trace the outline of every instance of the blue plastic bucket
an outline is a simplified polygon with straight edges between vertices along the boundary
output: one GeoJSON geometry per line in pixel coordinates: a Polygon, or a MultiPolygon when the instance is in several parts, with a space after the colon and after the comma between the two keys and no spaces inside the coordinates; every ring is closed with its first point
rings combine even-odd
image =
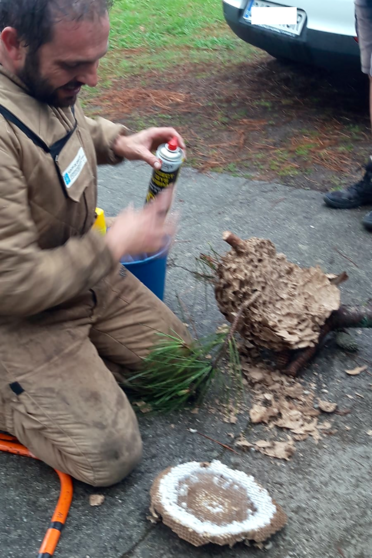
{"type": "Polygon", "coordinates": [[[161,300],[163,300],[165,287],[167,260],[168,254],[171,242],[169,238],[166,244],[161,251],[144,259],[136,261],[127,261],[123,258],[121,263],[148,288],[161,300]]]}

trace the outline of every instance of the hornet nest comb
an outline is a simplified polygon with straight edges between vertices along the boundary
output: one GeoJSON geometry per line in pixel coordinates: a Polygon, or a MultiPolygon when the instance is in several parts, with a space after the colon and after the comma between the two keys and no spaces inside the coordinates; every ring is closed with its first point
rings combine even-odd
{"type": "Polygon", "coordinates": [[[223,237],[233,248],[223,256],[217,266],[216,274],[215,295],[220,310],[229,321],[233,322],[236,315],[243,306],[243,310],[237,331],[254,346],[275,351],[283,351],[315,346],[318,342],[321,329],[333,311],[338,310],[340,306],[340,290],[318,266],[304,269],[288,261],[284,254],[277,253],[274,244],[269,240],[254,238],[242,240],[230,232],[225,232],[223,237]]]}
{"type": "Polygon", "coordinates": [[[281,507],[273,501],[267,491],[258,485],[253,477],[240,471],[232,470],[217,460],[210,463],[189,462],[178,466],[168,468],[155,479],[151,491],[151,512],[153,517],[157,518],[161,517],[164,524],[170,527],[179,537],[196,546],[212,543],[231,546],[240,541],[251,540],[258,542],[264,541],[286,524],[287,518],[281,507]]]}

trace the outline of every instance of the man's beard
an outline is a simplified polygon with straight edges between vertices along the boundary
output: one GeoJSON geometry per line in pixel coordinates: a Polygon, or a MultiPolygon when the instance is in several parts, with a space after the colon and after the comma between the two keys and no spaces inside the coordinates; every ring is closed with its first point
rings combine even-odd
{"type": "MultiPolygon", "coordinates": [[[[19,71],[18,76],[26,86],[31,96],[32,96],[41,102],[56,107],[66,107],[74,105],[76,101],[76,95],[63,99],[59,98],[58,93],[59,89],[54,88],[50,83],[48,79],[42,76],[40,70],[40,65],[38,53],[28,53],[25,62],[24,67],[19,71]]],[[[83,84],[76,82],[66,83],[66,87],[70,85],[77,87],[83,84]]]]}

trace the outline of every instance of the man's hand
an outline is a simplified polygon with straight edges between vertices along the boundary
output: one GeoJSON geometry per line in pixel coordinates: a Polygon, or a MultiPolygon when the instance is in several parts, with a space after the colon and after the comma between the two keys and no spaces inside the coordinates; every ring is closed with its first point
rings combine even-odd
{"type": "Polygon", "coordinates": [[[161,144],[170,141],[173,137],[177,137],[180,146],[184,151],[186,148],[182,138],[174,128],[156,128],[154,127],[129,136],[119,136],[113,146],[113,151],[117,156],[126,158],[128,160],[142,160],[146,162],[155,169],[161,168],[161,163],[153,153],[161,144]]]}
{"type": "Polygon", "coordinates": [[[115,260],[118,261],[125,255],[135,256],[144,253],[154,253],[160,250],[164,245],[167,237],[174,236],[176,226],[174,220],[167,220],[167,214],[172,200],[173,188],[170,187],[165,191],[157,196],[155,200],[147,205],[141,210],[137,211],[131,206],[126,209],[117,217],[105,236],[106,242],[115,260]]]}

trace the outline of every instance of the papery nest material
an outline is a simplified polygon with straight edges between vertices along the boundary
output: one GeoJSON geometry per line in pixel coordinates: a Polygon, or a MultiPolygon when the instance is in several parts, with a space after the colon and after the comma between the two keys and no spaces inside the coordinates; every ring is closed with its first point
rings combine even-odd
{"type": "Polygon", "coordinates": [[[202,255],[203,260],[214,272],[215,295],[220,310],[230,323],[240,317],[236,330],[242,335],[246,350],[267,348],[275,353],[276,365],[289,375],[295,376],[301,368],[305,366],[314,355],[321,343],[331,331],[352,327],[365,328],[372,328],[372,305],[348,306],[340,304],[340,292],[337,286],[349,278],[345,272],[338,275],[325,274],[319,267],[302,268],[288,261],[284,255],[276,252],[274,244],[269,240],[254,238],[245,241],[230,232],[225,232],[223,238],[233,249],[222,257],[215,258],[202,255]]]}
{"type": "Polygon", "coordinates": [[[161,518],[164,524],[170,527],[179,537],[196,546],[212,543],[233,546],[237,541],[250,540],[260,543],[282,528],[287,523],[287,517],[281,507],[272,500],[268,492],[257,484],[253,477],[239,471],[231,469],[218,461],[207,463],[191,462],[168,468],[155,479],[151,491],[151,514],[157,519],[161,518]]]}
{"type": "Polygon", "coordinates": [[[298,349],[317,345],[322,327],[333,311],[340,307],[340,291],[318,266],[304,269],[288,261],[284,254],[277,253],[274,244],[269,240],[253,238],[244,241],[229,233],[225,233],[224,238],[233,248],[222,257],[217,268],[217,279],[215,289],[216,299],[220,310],[230,322],[244,301],[255,293],[259,293],[254,302],[245,308],[238,330],[244,339],[256,346],[277,351],[298,349]]]}

